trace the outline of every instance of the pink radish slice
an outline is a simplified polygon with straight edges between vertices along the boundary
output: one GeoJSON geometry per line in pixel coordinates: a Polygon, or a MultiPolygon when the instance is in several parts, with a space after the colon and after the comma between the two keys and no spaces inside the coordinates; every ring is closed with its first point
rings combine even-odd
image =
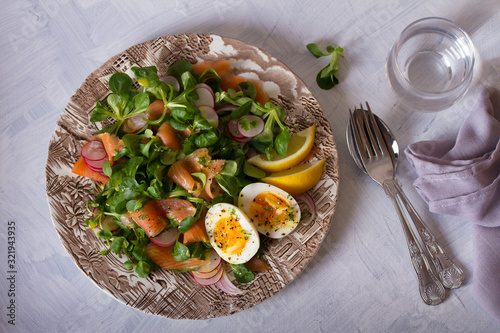
{"type": "Polygon", "coordinates": [[[81,155],[84,159],[85,162],[89,168],[93,171],[101,174],[103,173],[102,168],[104,164],[108,161],[108,157],[102,142],[97,140],[91,140],[82,148],[81,155]]]}
{"type": "Polygon", "coordinates": [[[219,271],[224,270],[222,262],[220,262],[217,267],[213,270],[209,272],[202,273],[198,271],[193,271],[192,274],[195,277],[197,277],[201,279],[208,279],[213,277],[219,274],[219,271]]]}
{"type": "Polygon", "coordinates": [[[86,163],[90,170],[91,170],[98,173],[103,174],[103,168],[104,164],[109,160],[105,159],[98,162],[99,161],[94,161],[86,162],[86,163]]]}
{"type": "Polygon", "coordinates": [[[196,92],[197,92],[199,97],[198,99],[193,101],[193,104],[197,107],[204,105],[210,106],[212,108],[216,107],[215,106],[215,96],[211,88],[211,87],[206,84],[202,83],[200,83],[195,85],[196,92]]]}
{"type": "Polygon", "coordinates": [[[128,126],[128,121],[125,121],[122,126],[123,133],[124,132],[129,134],[134,133],[134,130],[130,128],[129,124],[128,126]]]}
{"type": "Polygon", "coordinates": [[[240,143],[246,143],[252,140],[251,136],[250,138],[249,136],[248,138],[236,139],[235,140],[240,143]]]}
{"type": "Polygon", "coordinates": [[[107,154],[103,144],[101,141],[96,140],[92,140],[83,146],[81,153],[81,156],[87,161],[99,161],[103,159],[107,158],[107,154]]]}
{"type": "Polygon", "coordinates": [[[134,133],[138,131],[148,124],[146,120],[143,118],[148,119],[148,115],[146,114],[140,114],[128,119],[125,122],[122,128],[125,133],[134,133]]]}
{"type": "Polygon", "coordinates": [[[150,241],[157,245],[161,247],[168,247],[176,243],[177,235],[178,231],[176,227],[172,227],[165,231],[164,231],[157,236],[150,238],[150,241]]]}
{"type": "Polygon", "coordinates": [[[233,295],[238,295],[244,292],[241,290],[232,283],[229,279],[227,275],[224,270],[223,275],[219,281],[215,284],[220,290],[228,294],[233,295]]]}
{"type": "Polygon", "coordinates": [[[260,134],[264,129],[265,122],[262,118],[256,115],[245,115],[238,119],[237,126],[238,130],[241,134],[243,136],[252,138],[260,134]],[[247,129],[244,128],[242,124],[243,124],[245,123],[249,124],[250,127],[247,129]]]}
{"type": "Polygon", "coordinates": [[[245,143],[251,140],[253,138],[243,136],[238,130],[238,120],[236,119],[230,119],[228,123],[228,130],[233,139],[241,143],[245,143]]]}
{"type": "Polygon", "coordinates": [[[103,169],[104,164],[109,161],[107,157],[103,159],[98,161],[89,160],[85,160],[86,163],[89,168],[90,169],[95,172],[100,173],[102,174],[103,172],[102,167],[103,169]]]}
{"type": "Polygon", "coordinates": [[[218,127],[219,123],[219,117],[218,115],[212,107],[206,105],[202,105],[198,107],[200,111],[202,116],[214,127],[218,127]]]}
{"type": "Polygon", "coordinates": [[[210,272],[217,268],[222,261],[220,256],[219,256],[215,250],[211,249],[211,250],[207,251],[205,255],[205,259],[210,261],[207,264],[199,268],[197,272],[204,273],[210,272]]]}
{"type": "Polygon", "coordinates": [[[234,139],[241,139],[245,137],[238,131],[237,123],[239,121],[236,119],[230,119],[227,126],[230,134],[234,139]]]}
{"type": "Polygon", "coordinates": [[[209,278],[202,278],[198,277],[192,273],[194,280],[199,284],[205,286],[211,285],[215,284],[220,281],[224,274],[224,269],[219,269],[221,270],[218,270],[217,274],[209,278]]]}
{"type": "Polygon", "coordinates": [[[168,75],[160,78],[160,82],[161,81],[172,86],[173,89],[178,92],[180,91],[180,83],[174,76],[168,75]]]}
{"type": "Polygon", "coordinates": [[[223,105],[216,108],[215,107],[215,111],[219,114],[228,111],[232,111],[238,107],[236,105],[228,104],[227,105],[223,105]]]}
{"type": "Polygon", "coordinates": [[[208,278],[216,274],[217,274],[218,270],[223,269],[222,265],[222,261],[220,257],[214,250],[211,250],[206,253],[205,258],[205,259],[209,261],[207,264],[201,267],[196,271],[193,271],[193,275],[197,276],[201,278],[208,278]]]}
{"type": "Polygon", "coordinates": [[[195,85],[195,88],[203,88],[208,89],[211,93],[212,91],[212,89],[208,84],[204,83],[199,83],[195,85]]]}

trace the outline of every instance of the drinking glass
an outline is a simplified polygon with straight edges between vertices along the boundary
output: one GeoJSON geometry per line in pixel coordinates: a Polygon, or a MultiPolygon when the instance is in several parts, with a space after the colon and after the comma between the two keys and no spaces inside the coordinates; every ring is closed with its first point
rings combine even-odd
{"type": "Polygon", "coordinates": [[[465,95],[472,81],[475,57],[473,44],[467,33],[456,24],[448,19],[436,17],[428,17],[413,22],[403,30],[391,50],[387,58],[386,71],[391,88],[406,106],[421,111],[433,111],[444,110],[452,105],[465,95]]]}

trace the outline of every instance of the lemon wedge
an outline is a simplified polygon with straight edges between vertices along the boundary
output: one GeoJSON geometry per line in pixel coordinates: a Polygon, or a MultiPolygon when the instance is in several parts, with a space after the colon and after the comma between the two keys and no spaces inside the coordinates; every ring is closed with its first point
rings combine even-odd
{"type": "Polygon", "coordinates": [[[284,156],[280,156],[273,152],[272,154],[273,158],[269,161],[264,153],[254,156],[247,161],[249,163],[267,172],[277,172],[285,170],[295,166],[301,162],[310,152],[314,144],[316,126],[314,125],[292,135],[289,142],[287,152],[284,156]]]}
{"type": "Polygon", "coordinates": [[[314,187],[319,181],[322,175],[324,166],[326,159],[300,164],[286,170],[273,173],[266,177],[260,179],[261,181],[278,187],[289,193],[290,195],[295,196],[306,192],[314,187]]]}

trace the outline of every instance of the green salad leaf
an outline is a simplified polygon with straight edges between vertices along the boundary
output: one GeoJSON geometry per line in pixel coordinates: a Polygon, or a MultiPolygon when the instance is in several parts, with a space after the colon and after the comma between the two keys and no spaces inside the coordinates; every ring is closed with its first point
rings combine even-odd
{"type": "Polygon", "coordinates": [[[237,281],[241,283],[247,283],[253,280],[255,276],[253,272],[247,268],[245,264],[230,264],[231,267],[233,271],[233,273],[237,281]]]}
{"type": "Polygon", "coordinates": [[[338,61],[338,57],[344,57],[341,53],[345,50],[341,47],[334,48],[334,47],[329,45],[326,49],[327,53],[323,53],[317,44],[311,43],[306,46],[309,51],[317,58],[328,56],[331,56],[330,61],[326,67],[325,67],[317,74],[316,81],[318,85],[321,89],[328,90],[332,88],[339,83],[337,75],[339,68],[338,61]]]}

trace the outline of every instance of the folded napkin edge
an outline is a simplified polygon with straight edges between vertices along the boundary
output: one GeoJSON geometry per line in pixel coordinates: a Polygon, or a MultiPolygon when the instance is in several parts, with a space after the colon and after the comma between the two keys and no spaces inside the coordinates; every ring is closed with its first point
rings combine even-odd
{"type": "MultiPolygon", "coordinates": [[[[427,203],[431,212],[461,217],[476,225],[479,225],[487,227],[500,227],[500,222],[497,217],[500,216],[500,205],[496,205],[490,206],[492,202],[500,195],[500,176],[491,184],[473,193],[454,197],[430,200],[429,198],[422,196],[427,203]],[[475,209],[471,209],[472,205],[474,205],[475,209]]],[[[420,193],[420,188],[416,190],[420,193]]]]}
{"type": "Polygon", "coordinates": [[[451,181],[466,181],[470,179],[476,179],[481,180],[481,184],[486,182],[490,183],[500,176],[500,149],[494,154],[499,156],[494,158],[492,154],[489,159],[488,159],[464,169],[439,173],[432,173],[422,174],[418,176],[413,185],[418,185],[428,183],[451,181]]]}
{"type": "Polygon", "coordinates": [[[490,195],[492,191],[496,190],[496,184],[492,184],[478,191],[464,195],[453,197],[446,198],[435,200],[430,200],[428,204],[434,207],[439,207],[443,208],[460,205],[465,204],[469,204],[479,200],[482,196],[490,195]]]}

